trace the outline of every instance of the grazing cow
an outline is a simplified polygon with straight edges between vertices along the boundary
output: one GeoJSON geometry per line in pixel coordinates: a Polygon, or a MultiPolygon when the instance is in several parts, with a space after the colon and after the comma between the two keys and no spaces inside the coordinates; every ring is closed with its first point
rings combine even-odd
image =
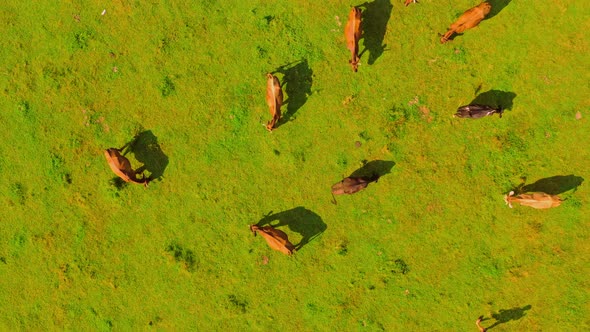
{"type": "Polygon", "coordinates": [[[351,53],[351,59],[349,62],[351,65],[354,72],[357,72],[358,66],[360,59],[358,53],[359,48],[358,43],[361,36],[361,14],[362,12],[360,8],[354,7],[351,10],[347,23],[345,27],[345,35],[347,46],[351,53]]]}
{"type": "Polygon", "coordinates": [[[279,251],[287,255],[291,255],[295,250],[294,245],[290,242],[289,242],[287,234],[280,230],[275,229],[271,226],[260,227],[256,225],[250,225],[250,230],[254,233],[255,237],[258,231],[265,239],[270,247],[275,250],[279,251]]]}
{"type": "Polygon", "coordinates": [[[142,178],[140,179],[137,178],[137,172],[133,170],[130,163],[128,159],[121,154],[122,149],[110,148],[106,150],[105,149],[104,154],[110,167],[114,173],[126,182],[131,182],[139,184],[143,184],[146,188],[150,180],[151,179],[144,176],[142,171],[142,178]]]}
{"type": "Polygon", "coordinates": [[[411,3],[416,3],[419,1],[415,0],[405,0],[405,6],[407,6],[411,3]]]}
{"type": "Polygon", "coordinates": [[[272,118],[266,125],[267,130],[272,131],[279,120],[281,116],[281,108],[283,101],[283,94],[281,86],[279,81],[277,77],[269,73],[267,75],[267,83],[266,100],[269,107],[272,118]]]}
{"type": "Polygon", "coordinates": [[[378,181],[379,175],[374,175],[371,177],[348,177],[337,183],[332,186],[332,194],[338,195],[345,194],[352,194],[357,192],[367,187],[369,183],[378,181]]]}
{"type": "Polygon", "coordinates": [[[505,195],[504,199],[507,205],[512,209],[512,203],[515,202],[523,205],[532,207],[536,209],[545,209],[559,206],[562,201],[559,197],[555,195],[551,195],[544,193],[540,192],[529,194],[519,194],[518,196],[514,196],[514,191],[512,191],[507,195],[505,195]]]}
{"type": "Polygon", "coordinates": [[[491,9],[491,4],[485,1],[478,5],[468,10],[463,13],[455,23],[453,23],[446,33],[441,37],[440,42],[445,44],[454,33],[462,33],[466,30],[474,27],[478,25],[487,15],[491,9]]]}
{"type": "Polygon", "coordinates": [[[465,118],[471,118],[475,119],[480,118],[487,116],[493,115],[495,113],[499,114],[500,119],[502,116],[503,110],[501,106],[497,108],[494,108],[490,106],[477,104],[469,105],[459,107],[454,117],[465,118]]]}

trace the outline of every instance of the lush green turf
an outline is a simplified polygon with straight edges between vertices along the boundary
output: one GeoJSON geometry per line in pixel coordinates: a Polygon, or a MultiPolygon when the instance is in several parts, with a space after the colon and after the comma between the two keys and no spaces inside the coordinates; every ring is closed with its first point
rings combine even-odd
{"type": "Polygon", "coordinates": [[[378,0],[365,7],[365,48],[358,74],[351,71],[342,31],[352,3],[337,1],[118,1],[106,6],[99,1],[35,2],[9,0],[0,7],[0,154],[0,197],[4,209],[0,225],[0,327],[7,330],[118,330],[151,328],[178,330],[355,331],[469,331],[480,314],[493,331],[569,331],[590,329],[589,190],[580,178],[589,180],[590,104],[589,20],[590,2],[570,0],[496,2],[491,18],[442,46],[438,35],[476,1],[424,0],[410,6],[378,0]],[[125,145],[138,133],[143,141],[129,156],[136,168],[143,163],[157,178],[147,188],[115,182],[101,150],[125,145]],[[503,195],[523,182],[572,175],[555,183],[533,186],[555,190],[566,200],[557,209],[537,210],[522,206],[505,207],[503,195]],[[371,160],[395,161],[392,171],[360,193],[331,202],[330,186],[371,160]],[[274,251],[247,229],[273,212],[293,243],[305,244],[291,258],[274,251]],[[491,90],[510,108],[504,115],[476,120],[452,118],[456,108],[491,90]],[[283,81],[287,103],[283,108],[286,120],[271,134],[262,127],[270,117],[265,101],[266,73],[272,71],[283,81]]]}

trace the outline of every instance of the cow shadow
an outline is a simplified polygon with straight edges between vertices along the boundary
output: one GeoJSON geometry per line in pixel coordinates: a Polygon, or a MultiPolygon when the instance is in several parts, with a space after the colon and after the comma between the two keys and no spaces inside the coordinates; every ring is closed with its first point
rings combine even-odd
{"type": "Polygon", "coordinates": [[[584,180],[582,177],[576,176],[572,174],[572,175],[561,176],[561,175],[549,177],[538,180],[532,184],[526,185],[526,178],[524,178],[525,182],[519,185],[514,191],[523,193],[530,192],[543,192],[552,195],[556,195],[572,190],[576,191],[578,186],[580,186],[584,180]]]}
{"type": "Polygon", "coordinates": [[[304,105],[311,94],[312,78],[313,72],[308,63],[307,59],[303,59],[277,68],[274,73],[277,72],[283,74],[283,85],[284,91],[289,98],[283,102],[287,104],[286,112],[282,116],[277,125],[293,120],[296,112],[304,105]]]}
{"type": "Polygon", "coordinates": [[[141,132],[134,137],[133,140],[126,144],[127,148],[127,152],[131,151],[139,162],[144,165],[136,170],[138,172],[147,171],[150,173],[149,177],[152,181],[161,178],[169,162],[168,158],[164,153],[159,145],[157,137],[153,134],[151,130],[141,132]]]}
{"type": "Polygon", "coordinates": [[[275,213],[271,211],[260,220],[256,225],[260,227],[267,225],[277,228],[284,226],[288,226],[291,231],[299,233],[302,237],[302,238],[298,244],[294,244],[295,250],[299,250],[313,239],[326,230],[327,226],[319,215],[301,206],[283,212],[275,213]]]}
{"type": "Polygon", "coordinates": [[[484,20],[487,20],[492,18],[495,16],[505,7],[512,1],[510,0],[487,0],[487,2],[491,4],[492,7],[489,14],[488,14],[484,20]]]}
{"type": "Polygon", "coordinates": [[[364,162],[362,167],[354,171],[349,177],[373,177],[375,176],[380,177],[390,173],[392,168],[395,166],[395,162],[391,161],[378,160],[374,160],[369,162],[364,162]]]}
{"type": "Polygon", "coordinates": [[[531,309],[532,307],[530,304],[521,308],[517,307],[506,310],[502,309],[497,313],[493,313],[490,318],[485,318],[481,320],[484,321],[491,319],[495,319],[495,323],[485,329],[490,330],[498,325],[506,323],[511,321],[515,321],[520,319],[526,315],[526,311],[531,309]]]}
{"type": "Polygon", "coordinates": [[[369,57],[367,63],[371,66],[384,52],[387,45],[383,44],[384,37],[387,29],[387,24],[390,18],[393,6],[391,4],[390,0],[375,0],[371,2],[366,2],[356,7],[362,7],[365,9],[362,14],[362,19],[361,26],[362,34],[361,38],[364,39],[364,50],[359,55],[359,59],[368,49],[369,53],[369,57]]]}
{"type": "Polygon", "coordinates": [[[490,106],[496,108],[501,106],[504,110],[508,109],[512,109],[513,105],[513,100],[517,95],[513,92],[509,92],[498,90],[489,90],[478,95],[469,105],[478,104],[490,106]]]}

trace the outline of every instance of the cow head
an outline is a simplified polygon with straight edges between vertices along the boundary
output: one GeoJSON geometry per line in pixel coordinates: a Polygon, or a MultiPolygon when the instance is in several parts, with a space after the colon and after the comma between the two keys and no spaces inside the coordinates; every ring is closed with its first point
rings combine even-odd
{"type": "Polygon", "coordinates": [[[514,194],[514,191],[510,191],[509,194],[504,196],[505,203],[511,208],[513,208],[512,204],[511,203],[510,196],[511,198],[514,194]]]}
{"type": "Polygon", "coordinates": [[[349,60],[349,62],[351,65],[354,72],[356,72],[358,71],[358,67],[360,60],[361,59],[357,56],[353,62],[353,60],[349,60]]]}
{"type": "Polygon", "coordinates": [[[272,132],[273,128],[273,124],[272,126],[271,121],[270,121],[265,125],[267,126],[265,126],[268,131],[271,132],[272,132]]]}
{"type": "Polygon", "coordinates": [[[150,181],[152,180],[151,177],[145,177],[145,174],[141,180],[142,181],[145,188],[147,188],[150,181]]]}

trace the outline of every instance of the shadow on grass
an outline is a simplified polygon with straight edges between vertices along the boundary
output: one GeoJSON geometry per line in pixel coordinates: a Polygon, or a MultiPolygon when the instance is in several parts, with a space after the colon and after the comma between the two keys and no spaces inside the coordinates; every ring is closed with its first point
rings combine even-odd
{"type": "Polygon", "coordinates": [[[361,26],[362,34],[361,39],[364,39],[364,48],[359,55],[359,59],[368,49],[369,53],[369,57],[367,63],[371,66],[383,53],[387,45],[383,44],[384,37],[387,29],[387,24],[390,18],[393,6],[391,4],[390,0],[376,0],[364,3],[356,7],[362,7],[365,9],[362,14],[362,19],[361,26]]]}
{"type": "MultiPolygon", "coordinates": [[[[531,309],[532,307],[530,304],[521,308],[517,307],[505,310],[501,309],[498,313],[494,313],[491,315],[492,319],[496,320],[493,325],[489,326],[486,330],[489,330],[497,326],[511,321],[515,321],[520,319],[526,315],[526,311],[531,309]]],[[[481,320],[484,321],[491,319],[489,318],[485,318],[481,320]]]]}
{"type": "Polygon", "coordinates": [[[576,188],[581,185],[584,180],[582,177],[571,175],[563,176],[560,175],[556,176],[545,178],[538,180],[532,184],[526,185],[526,177],[525,182],[518,186],[514,191],[522,193],[531,192],[543,192],[552,195],[557,195],[568,191],[573,189],[574,191],[578,189],[576,188]]]}
{"type": "Polygon", "coordinates": [[[262,227],[266,225],[271,225],[274,229],[283,226],[288,226],[290,230],[299,233],[302,237],[301,241],[295,245],[295,250],[299,250],[313,239],[326,230],[327,226],[319,215],[301,206],[289,210],[277,213],[270,212],[259,221],[256,225],[262,227]],[[278,223],[273,223],[274,221],[278,221],[278,223]]]}
{"type": "Polygon", "coordinates": [[[360,168],[354,171],[349,177],[373,177],[375,176],[380,177],[390,173],[392,168],[395,166],[395,162],[391,161],[377,160],[372,160],[374,161],[367,162],[360,168]]]}
{"type": "Polygon", "coordinates": [[[277,68],[273,74],[277,72],[283,74],[283,88],[288,97],[289,98],[283,102],[287,105],[287,110],[283,115],[277,126],[292,120],[294,115],[306,102],[308,97],[311,94],[312,78],[313,71],[309,66],[307,59],[303,59],[277,68]]]}
{"type": "Polygon", "coordinates": [[[118,177],[117,177],[110,179],[110,184],[118,190],[120,191],[128,186],[128,183],[126,182],[122,179],[118,177]]]}
{"type": "Polygon", "coordinates": [[[494,17],[505,7],[512,1],[510,0],[487,0],[488,3],[490,3],[492,7],[489,14],[488,14],[484,20],[486,20],[490,19],[494,17]]]}
{"type": "Polygon", "coordinates": [[[157,137],[153,134],[151,130],[141,132],[134,137],[133,140],[126,144],[127,150],[125,153],[131,151],[139,162],[144,165],[136,170],[139,174],[146,169],[150,174],[150,178],[152,181],[160,178],[163,174],[169,162],[168,157],[163,152],[158,142],[157,137]]]}
{"type": "Polygon", "coordinates": [[[508,109],[512,109],[513,105],[513,100],[517,95],[513,92],[507,92],[499,90],[489,90],[478,95],[469,105],[477,104],[490,106],[494,108],[502,107],[504,110],[508,109]]]}

